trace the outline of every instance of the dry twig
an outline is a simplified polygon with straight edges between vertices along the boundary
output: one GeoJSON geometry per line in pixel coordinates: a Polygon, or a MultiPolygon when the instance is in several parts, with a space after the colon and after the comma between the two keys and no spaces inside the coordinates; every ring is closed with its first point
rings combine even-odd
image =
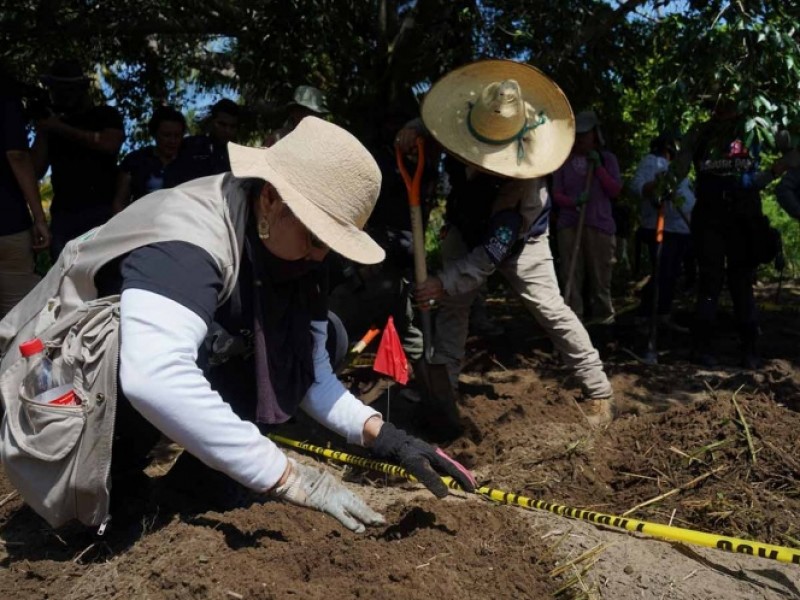
{"type": "Polygon", "coordinates": [[[0,501],[0,507],[4,506],[6,504],[18,496],[18,492],[16,491],[12,491],[12,492],[8,494],[1,500],[0,501]]]}
{"type": "Polygon", "coordinates": [[[697,477],[684,484],[669,491],[637,505],[622,514],[623,517],[631,514],[642,508],[665,499],[673,495],[692,487],[698,483],[719,472],[727,469],[727,465],[723,465],[711,471],[697,477]]]}
{"type": "Polygon", "coordinates": [[[744,385],[743,383],[732,395],[732,401],[744,431],[753,464],[756,464],[756,453],[754,447],[752,438],[749,427],[743,412],[736,399],[737,394],[743,389],[744,385]]]}

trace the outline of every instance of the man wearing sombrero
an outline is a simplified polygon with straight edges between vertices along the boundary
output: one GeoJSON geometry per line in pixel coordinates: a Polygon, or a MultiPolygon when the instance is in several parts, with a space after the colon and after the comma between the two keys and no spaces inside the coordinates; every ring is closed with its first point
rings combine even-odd
{"type": "MultiPolygon", "coordinates": [[[[586,401],[585,411],[595,425],[610,420],[612,413],[612,391],[599,356],[581,322],[562,299],[554,270],[547,229],[550,201],[544,176],[558,169],[570,152],[575,134],[575,122],[569,103],[558,86],[532,66],[505,60],[489,60],[473,63],[450,72],[433,85],[422,106],[422,119],[429,134],[447,150],[452,187],[448,210],[448,230],[441,247],[445,269],[417,286],[418,302],[442,301],[436,321],[434,362],[447,365],[454,386],[457,382],[468,330],[469,308],[480,286],[496,269],[502,273],[544,330],[580,381],[586,401]]],[[[397,138],[402,147],[413,135],[406,129],[397,138]]]]}

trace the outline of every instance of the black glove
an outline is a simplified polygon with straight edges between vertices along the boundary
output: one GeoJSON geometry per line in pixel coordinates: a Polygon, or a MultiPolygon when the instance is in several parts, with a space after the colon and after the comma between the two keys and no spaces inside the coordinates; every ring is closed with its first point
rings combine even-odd
{"type": "Polygon", "coordinates": [[[371,449],[375,456],[398,463],[428,488],[438,499],[448,495],[448,489],[436,471],[453,477],[466,492],[473,492],[477,486],[474,476],[462,465],[450,457],[440,449],[408,434],[390,423],[384,423],[371,449]]]}

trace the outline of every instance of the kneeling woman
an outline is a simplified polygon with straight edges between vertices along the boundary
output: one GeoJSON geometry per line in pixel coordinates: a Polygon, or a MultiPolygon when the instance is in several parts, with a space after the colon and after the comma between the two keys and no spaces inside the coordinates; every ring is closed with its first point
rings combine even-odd
{"type": "MultiPolygon", "coordinates": [[[[99,299],[119,296],[119,391],[111,473],[118,490],[162,432],[202,462],[248,488],[328,513],[356,532],[383,519],[331,476],[290,460],[254,425],[284,423],[299,408],[328,428],[413,472],[438,497],[448,492],[433,469],[453,476],[469,491],[475,484],[471,474],[441,451],[382,421],[380,415],[351,395],[335,377],[326,348],[327,320],[324,260],[330,249],[362,264],[382,261],[384,252],[362,229],[377,199],[381,175],[373,159],[355,138],[340,128],[316,118],[307,118],[293,132],[270,149],[259,149],[230,145],[232,173],[200,179],[141,198],[86,239],[74,240],[65,255],[60,293],[81,296],[61,298],[61,320],[75,307],[92,305],[84,279],[91,277],[99,299]]],[[[91,405],[96,394],[75,392],[91,405]]],[[[48,518],[47,506],[30,503],[48,518]]]]}

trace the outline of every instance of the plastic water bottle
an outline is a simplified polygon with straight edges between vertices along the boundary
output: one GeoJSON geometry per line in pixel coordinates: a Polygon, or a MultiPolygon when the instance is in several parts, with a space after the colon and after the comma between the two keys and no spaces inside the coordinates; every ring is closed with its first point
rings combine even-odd
{"type": "Polygon", "coordinates": [[[80,401],[74,393],[72,385],[72,373],[70,368],[56,365],[46,356],[44,344],[38,337],[23,343],[19,346],[21,354],[28,359],[28,373],[22,383],[26,397],[35,403],[56,406],[80,406],[80,401]]]}

